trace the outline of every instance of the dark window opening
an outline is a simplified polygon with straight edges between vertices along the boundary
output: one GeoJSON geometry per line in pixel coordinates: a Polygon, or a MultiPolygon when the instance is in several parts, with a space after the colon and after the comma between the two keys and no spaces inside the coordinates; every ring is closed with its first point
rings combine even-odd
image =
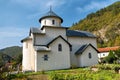
{"type": "Polygon", "coordinates": [[[105,54],[102,55],[105,56],[105,54]]]}
{"type": "Polygon", "coordinates": [[[44,61],[48,61],[48,55],[44,55],[43,59],[44,57],[44,61]]]}
{"type": "Polygon", "coordinates": [[[92,57],[91,53],[88,54],[90,60],[92,57]]]}
{"type": "Polygon", "coordinates": [[[52,20],[52,24],[54,25],[55,24],[55,20],[52,20]]]}
{"type": "Polygon", "coordinates": [[[62,45],[60,43],[58,46],[58,51],[62,51],[62,45]]]}

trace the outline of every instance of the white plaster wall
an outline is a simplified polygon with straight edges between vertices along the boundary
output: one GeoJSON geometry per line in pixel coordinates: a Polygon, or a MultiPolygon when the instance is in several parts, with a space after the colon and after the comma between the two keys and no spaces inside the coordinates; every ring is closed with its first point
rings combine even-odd
{"type": "Polygon", "coordinates": [[[95,50],[90,46],[88,46],[86,50],[81,54],[83,55],[77,55],[78,65],[78,67],[93,66],[92,65],[98,64],[98,54],[96,50],[95,50]],[[91,53],[92,58],[89,58],[89,53],[91,53]]]}
{"type": "Polygon", "coordinates": [[[91,44],[96,48],[97,48],[96,39],[97,38],[92,38],[78,37],[68,37],[68,43],[69,41],[72,45],[72,50],[70,56],[71,54],[71,65],[77,66],[77,59],[74,53],[79,49],[81,45],[88,44],[90,43],[91,44]]]}
{"type": "Polygon", "coordinates": [[[59,28],[49,27],[45,27],[46,33],[46,35],[52,38],[54,38],[60,35],[65,39],[67,39],[66,34],[66,29],[64,28],[59,28]]]}
{"type": "Polygon", "coordinates": [[[59,36],[59,35],[63,35],[61,36],[64,37],[67,41],[66,33],[66,29],[60,28],[49,27],[45,27],[45,35],[36,35],[35,38],[35,44],[40,45],[44,45],[48,43],[54,39],[55,38],[59,36]]]}
{"type": "Polygon", "coordinates": [[[109,52],[100,52],[102,53],[98,53],[98,57],[101,58],[107,57],[109,54],[109,52]]]}
{"type": "Polygon", "coordinates": [[[33,33],[30,33],[30,37],[33,38],[34,37],[33,33]]]}
{"type": "Polygon", "coordinates": [[[34,71],[35,67],[35,61],[34,63],[35,58],[34,55],[34,51],[33,47],[32,40],[27,40],[23,42],[23,54],[22,67],[22,71],[34,71]]]}
{"type": "Polygon", "coordinates": [[[91,43],[95,48],[97,48],[96,39],[96,38],[83,37],[68,37],[68,41],[72,44],[73,44],[77,47],[80,45],[87,44],[91,43]]]}
{"type": "Polygon", "coordinates": [[[50,70],[63,69],[70,68],[70,53],[69,46],[65,41],[64,43],[63,39],[59,38],[57,40],[53,42],[50,46],[51,50],[50,52],[38,52],[37,55],[37,69],[38,71],[45,70],[50,70]],[[62,44],[62,52],[59,52],[58,49],[58,45],[59,43],[62,44]],[[46,53],[47,54],[49,58],[48,57],[48,61],[44,61],[43,57],[46,53]]]}
{"type": "Polygon", "coordinates": [[[41,27],[46,25],[49,26],[56,26],[54,27],[58,26],[56,27],[61,27],[61,20],[59,18],[53,17],[54,18],[50,17],[52,18],[45,18],[41,20],[41,27]],[[55,20],[55,24],[52,24],[52,20],[55,20]]]}

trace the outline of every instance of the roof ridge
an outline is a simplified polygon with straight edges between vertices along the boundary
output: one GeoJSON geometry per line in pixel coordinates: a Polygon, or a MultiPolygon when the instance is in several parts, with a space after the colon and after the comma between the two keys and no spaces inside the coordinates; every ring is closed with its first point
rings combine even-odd
{"type": "Polygon", "coordinates": [[[67,36],[73,36],[86,37],[96,38],[96,36],[91,33],[86,31],[74,30],[67,30],[67,36]]]}

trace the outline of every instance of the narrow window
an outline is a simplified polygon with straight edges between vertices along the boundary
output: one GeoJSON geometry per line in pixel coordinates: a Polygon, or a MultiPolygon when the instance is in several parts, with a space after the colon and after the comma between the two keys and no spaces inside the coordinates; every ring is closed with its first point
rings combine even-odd
{"type": "Polygon", "coordinates": [[[105,56],[105,54],[102,55],[105,56]]]}
{"type": "Polygon", "coordinates": [[[54,25],[55,24],[55,20],[52,20],[52,24],[54,25]]]}
{"type": "Polygon", "coordinates": [[[92,57],[91,53],[88,54],[90,60],[92,57]]]}
{"type": "Polygon", "coordinates": [[[60,27],[60,23],[59,21],[59,25],[60,27]]]}
{"type": "Polygon", "coordinates": [[[44,57],[44,61],[48,61],[48,55],[44,55],[43,59],[44,57]]]}
{"type": "Polygon", "coordinates": [[[62,51],[62,45],[60,44],[58,44],[58,51],[62,51]]]}
{"type": "Polygon", "coordinates": [[[46,24],[46,19],[44,22],[45,26],[46,24]]]}
{"type": "Polygon", "coordinates": [[[72,51],[72,46],[70,46],[70,51],[72,51]]]}
{"type": "Polygon", "coordinates": [[[27,49],[28,47],[28,43],[26,41],[25,45],[26,43],[25,47],[26,46],[27,49]]]}

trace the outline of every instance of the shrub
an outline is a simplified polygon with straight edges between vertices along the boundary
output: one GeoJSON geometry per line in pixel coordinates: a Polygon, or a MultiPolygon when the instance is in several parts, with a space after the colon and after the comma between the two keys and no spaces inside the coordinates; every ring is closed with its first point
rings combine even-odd
{"type": "Polygon", "coordinates": [[[120,67],[116,66],[114,69],[115,72],[118,73],[119,73],[120,67]]]}
{"type": "Polygon", "coordinates": [[[78,67],[76,65],[72,64],[70,68],[72,69],[76,69],[78,67]]]}
{"type": "Polygon", "coordinates": [[[45,74],[45,70],[43,70],[42,69],[41,74],[45,74]]]}
{"type": "Polygon", "coordinates": [[[63,74],[58,74],[54,72],[53,72],[51,73],[50,74],[49,79],[52,80],[62,80],[63,76],[63,74]]]}

